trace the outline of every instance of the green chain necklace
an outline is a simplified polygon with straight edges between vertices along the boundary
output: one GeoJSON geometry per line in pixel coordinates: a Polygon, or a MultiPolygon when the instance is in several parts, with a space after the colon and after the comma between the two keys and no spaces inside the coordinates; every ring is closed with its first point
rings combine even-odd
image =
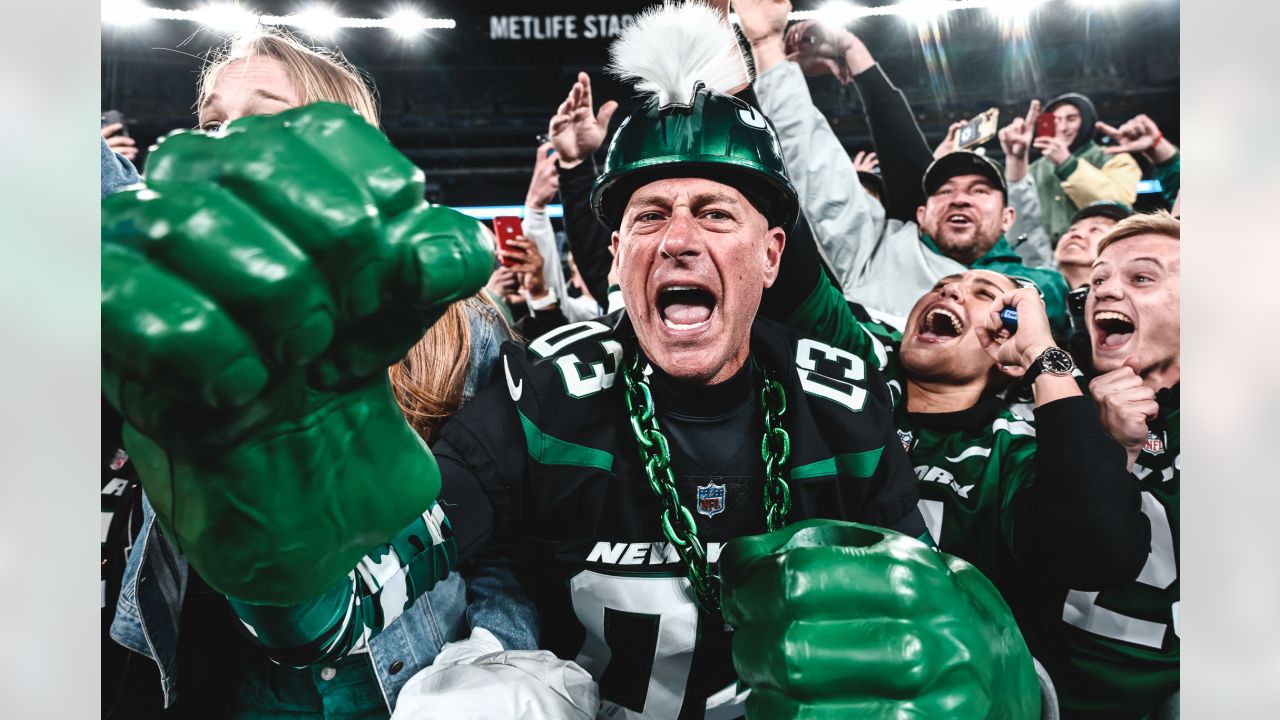
{"type": "MultiPolygon", "coordinates": [[[[650,488],[663,504],[660,520],[663,532],[684,563],[699,606],[709,614],[718,615],[720,611],[720,577],[710,570],[704,545],[698,536],[694,516],[680,502],[670,461],[668,441],[659,428],[649,384],[640,367],[640,356],[638,352],[633,360],[622,368],[628,414],[650,488]]],[[[781,385],[766,374],[759,400],[766,419],[760,452],[765,465],[764,504],[767,528],[771,532],[783,527],[791,506],[790,492],[782,470],[790,455],[790,439],[780,420],[786,409],[786,397],[781,385]]]]}

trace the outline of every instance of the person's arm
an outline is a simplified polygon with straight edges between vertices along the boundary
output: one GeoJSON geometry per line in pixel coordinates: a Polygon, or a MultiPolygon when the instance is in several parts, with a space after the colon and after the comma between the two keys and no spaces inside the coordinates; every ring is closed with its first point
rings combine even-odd
{"type": "Polygon", "coordinates": [[[1031,267],[1054,267],[1053,248],[1052,240],[1043,224],[1039,196],[1033,175],[1027,174],[1021,179],[1008,183],[1008,203],[1015,211],[1015,221],[1006,235],[1024,264],[1031,267]]]}
{"type": "Polygon", "coordinates": [[[1129,582],[1139,575],[1149,552],[1151,528],[1143,511],[1138,481],[1127,471],[1125,449],[1105,431],[1089,398],[1077,395],[1036,405],[1036,427],[1035,478],[1030,499],[1020,511],[1013,542],[1016,557],[1060,585],[1085,590],[1099,590],[1129,582]]]}
{"type": "Polygon", "coordinates": [[[227,595],[230,606],[253,638],[275,662],[293,667],[332,662],[362,648],[414,604],[418,598],[446,576],[456,559],[456,548],[451,527],[438,503],[433,505],[388,543],[376,547],[344,578],[320,596],[310,601],[288,605],[266,605],[251,603],[227,595]]]}
{"type": "Polygon", "coordinates": [[[101,198],[105,198],[123,188],[141,181],[141,177],[130,160],[112,150],[108,145],[105,139],[101,139],[101,198]]]}
{"type": "Polygon", "coordinates": [[[102,202],[103,393],[127,420],[124,441],[163,529],[212,588],[248,602],[281,606],[314,600],[344,580],[374,544],[391,540],[436,500],[440,482],[437,463],[393,400],[386,368],[406,354],[451,302],[476,293],[493,265],[492,243],[475,219],[423,201],[423,174],[376,130],[340,104],[321,103],[236,122],[226,135],[187,133],[172,136],[150,157],[147,189],[119,191],[102,202]],[[257,171],[265,148],[297,147],[269,178],[257,171]],[[217,168],[199,160],[217,155],[217,168]]]}
{"type": "MultiPolygon", "coordinates": [[[[526,454],[509,450],[523,447],[524,436],[505,384],[497,380],[481,390],[473,400],[444,423],[432,448],[442,480],[439,502],[401,531],[391,543],[374,548],[346,577],[317,597],[301,603],[270,605],[251,603],[228,597],[232,607],[255,639],[277,663],[298,667],[334,661],[362,647],[414,603],[457,563],[471,560],[484,561],[491,537],[505,543],[518,504],[512,497],[519,492],[526,454]],[[449,507],[449,519],[441,510],[449,507]]],[[[514,363],[503,356],[504,373],[514,363]]]]}
{"type": "Polygon", "coordinates": [[[1063,189],[1079,208],[1098,201],[1117,202],[1132,205],[1137,198],[1137,184],[1142,175],[1141,168],[1133,157],[1127,153],[1115,154],[1099,168],[1079,158],[1073,158],[1055,168],[1055,174],[1061,182],[1063,189]]]}
{"type": "Polygon", "coordinates": [[[598,174],[593,159],[588,159],[567,169],[561,166],[559,170],[561,199],[563,208],[566,237],[576,264],[592,296],[599,300],[608,297],[608,276],[613,260],[610,248],[610,232],[596,217],[590,205],[590,190],[598,174]]]}
{"type": "Polygon", "coordinates": [[[915,222],[917,208],[925,204],[925,196],[921,181],[933,158],[932,152],[903,93],[890,80],[879,65],[875,64],[854,75],[854,84],[862,100],[873,144],[879,158],[881,175],[885,185],[885,205],[887,217],[905,222],[915,222]]]}
{"type": "MultiPolygon", "coordinates": [[[[1003,533],[1015,557],[1057,583],[1081,589],[1099,589],[1128,582],[1140,572],[1148,551],[1151,530],[1141,511],[1139,488],[1127,469],[1124,449],[1108,435],[1073,376],[1041,372],[1033,382],[1037,431],[1033,478],[1028,476],[1025,461],[1005,478],[1003,533]]],[[[997,364],[1016,377],[1023,375],[1048,348],[1055,347],[1043,301],[1034,290],[1024,288],[1006,292],[993,301],[984,324],[977,328],[978,341],[997,364]],[[999,311],[1012,307],[1018,314],[1017,331],[1011,334],[1003,328],[999,311]]]]}
{"type": "MultiPolygon", "coordinates": [[[[914,222],[916,210],[925,200],[920,180],[933,159],[933,151],[927,144],[904,94],[891,83],[865,45],[856,35],[842,28],[807,20],[792,25],[785,33],[785,53],[809,76],[832,74],[843,84],[854,83],[862,100],[873,143],[878,153],[885,190],[884,204],[887,217],[905,222],[914,222]]],[[[765,53],[765,62],[769,64],[774,53],[766,51],[765,42],[752,42],[758,54],[765,53]]]]}
{"type": "Polygon", "coordinates": [[[534,242],[543,260],[541,271],[545,288],[555,296],[560,310],[570,322],[589,319],[599,314],[593,303],[574,303],[569,301],[567,290],[568,285],[564,276],[563,265],[556,241],[555,232],[546,210],[547,203],[557,196],[559,181],[554,149],[551,143],[547,142],[539,146],[534,172],[526,199],[522,228],[525,236],[534,242]]]}
{"type": "Polygon", "coordinates": [[[1026,117],[1015,117],[1011,123],[998,131],[998,139],[1005,156],[1005,174],[1008,187],[1008,203],[1015,211],[1015,222],[1006,234],[1014,248],[1027,266],[1053,267],[1053,244],[1057,239],[1051,237],[1043,222],[1039,195],[1034,176],[1029,173],[1029,154],[1037,118],[1040,113],[1040,102],[1032,99],[1026,117]],[[1019,242],[1019,238],[1025,235],[1027,240],[1019,242]]]}
{"type": "Polygon", "coordinates": [[[597,112],[594,107],[590,78],[585,72],[579,72],[576,82],[549,122],[548,134],[556,151],[555,158],[560,182],[566,234],[576,263],[592,295],[600,301],[607,296],[609,269],[612,263],[609,230],[599,222],[591,208],[589,198],[591,186],[598,174],[595,167],[594,154],[604,143],[610,121],[619,104],[612,100],[602,103],[597,112]]]}
{"type": "Polygon", "coordinates": [[[1104,150],[1108,155],[1123,153],[1141,152],[1152,165],[1154,178],[1160,181],[1162,188],[1162,198],[1171,206],[1176,202],[1180,186],[1180,152],[1177,146],[1164,136],[1157,124],[1145,114],[1139,114],[1117,128],[1100,121],[1096,125],[1097,129],[1115,141],[1115,145],[1104,150]]]}
{"type": "Polygon", "coordinates": [[[801,208],[827,264],[835,274],[842,288],[855,286],[874,256],[885,223],[884,207],[864,190],[845,151],[821,112],[813,105],[806,82],[797,64],[787,62],[775,66],[757,79],[755,87],[763,111],[773,123],[781,144],[789,175],[800,199],[801,208]]]}

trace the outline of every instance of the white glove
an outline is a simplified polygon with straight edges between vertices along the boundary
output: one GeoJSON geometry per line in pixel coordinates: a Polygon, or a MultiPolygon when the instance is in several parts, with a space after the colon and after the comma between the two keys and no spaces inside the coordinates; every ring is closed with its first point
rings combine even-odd
{"type": "Polygon", "coordinates": [[[574,662],[562,660],[549,651],[504,651],[499,641],[487,629],[475,628],[468,639],[444,645],[433,664],[412,677],[401,690],[392,720],[491,720],[593,720],[599,705],[598,687],[588,673],[574,662]]]}

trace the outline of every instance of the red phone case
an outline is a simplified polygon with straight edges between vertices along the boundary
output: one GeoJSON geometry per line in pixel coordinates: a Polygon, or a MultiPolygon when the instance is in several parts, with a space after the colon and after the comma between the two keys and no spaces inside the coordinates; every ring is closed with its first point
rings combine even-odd
{"type": "Polygon", "coordinates": [[[1043,113],[1037,117],[1036,126],[1036,133],[1035,137],[1050,137],[1056,135],[1056,117],[1051,113],[1043,113]]]}
{"type": "MultiPolygon", "coordinates": [[[[509,250],[508,241],[522,234],[521,218],[513,216],[498,216],[493,218],[493,224],[499,250],[509,250]]],[[[513,261],[503,256],[499,257],[501,264],[509,267],[513,265],[513,261]]]]}

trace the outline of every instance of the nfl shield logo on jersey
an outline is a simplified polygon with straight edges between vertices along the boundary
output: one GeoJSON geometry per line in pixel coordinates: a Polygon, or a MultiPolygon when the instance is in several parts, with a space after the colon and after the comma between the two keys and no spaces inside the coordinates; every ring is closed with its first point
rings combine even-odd
{"type": "Polygon", "coordinates": [[[712,517],[724,511],[726,494],[725,486],[711,482],[706,485],[697,487],[697,511],[701,514],[712,517]]]}
{"type": "Polygon", "coordinates": [[[1153,431],[1149,431],[1147,439],[1143,449],[1147,453],[1154,456],[1162,455],[1165,451],[1165,445],[1163,433],[1158,434],[1153,431]]]}
{"type": "Polygon", "coordinates": [[[898,430],[897,433],[904,450],[909,453],[913,442],[913,434],[909,431],[898,430]]]}

